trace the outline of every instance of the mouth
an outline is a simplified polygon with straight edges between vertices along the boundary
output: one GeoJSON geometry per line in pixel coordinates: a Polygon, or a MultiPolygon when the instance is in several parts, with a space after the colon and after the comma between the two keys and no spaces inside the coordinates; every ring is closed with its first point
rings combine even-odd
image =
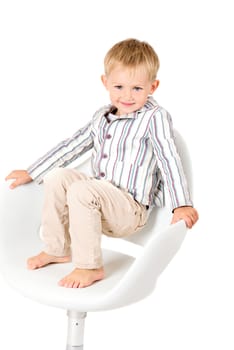
{"type": "Polygon", "coordinates": [[[121,104],[125,107],[130,107],[134,105],[134,102],[121,102],[121,104]]]}

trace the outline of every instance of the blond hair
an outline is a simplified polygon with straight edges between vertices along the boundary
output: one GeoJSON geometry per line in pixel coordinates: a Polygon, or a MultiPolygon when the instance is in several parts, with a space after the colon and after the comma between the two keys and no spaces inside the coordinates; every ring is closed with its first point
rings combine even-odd
{"type": "Polygon", "coordinates": [[[144,41],[140,41],[136,39],[126,39],[115,44],[107,53],[104,59],[104,64],[105,74],[108,75],[118,63],[126,67],[132,68],[136,68],[139,66],[144,66],[148,72],[149,78],[152,81],[156,79],[157,73],[160,65],[158,56],[152,47],[148,43],[144,41]]]}

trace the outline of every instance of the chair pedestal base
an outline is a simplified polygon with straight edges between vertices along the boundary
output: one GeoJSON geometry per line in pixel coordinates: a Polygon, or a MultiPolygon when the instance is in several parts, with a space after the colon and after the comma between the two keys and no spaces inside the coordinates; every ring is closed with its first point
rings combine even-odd
{"type": "Polygon", "coordinates": [[[83,312],[82,313],[70,310],[69,309],[67,313],[68,317],[68,326],[67,341],[67,345],[66,350],[83,350],[83,349],[84,327],[86,314],[87,313],[83,312]]]}

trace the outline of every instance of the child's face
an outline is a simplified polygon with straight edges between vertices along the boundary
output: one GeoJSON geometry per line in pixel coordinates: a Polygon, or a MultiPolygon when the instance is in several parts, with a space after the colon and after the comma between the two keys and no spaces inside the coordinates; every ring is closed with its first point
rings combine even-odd
{"type": "Polygon", "coordinates": [[[143,107],[147,100],[148,96],[154,92],[158,86],[159,82],[158,80],[150,81],[146,69],[142,66],[138,67],[135,69],[130,69],[119,64],[120,65],[115,66],[108,76],[103,75],[101,78],[104,85],[108,91],[110,95],[110,99],[112,104],[117,108],[117,114],[118,116],[131,113],[136,111],[143,107]]]}

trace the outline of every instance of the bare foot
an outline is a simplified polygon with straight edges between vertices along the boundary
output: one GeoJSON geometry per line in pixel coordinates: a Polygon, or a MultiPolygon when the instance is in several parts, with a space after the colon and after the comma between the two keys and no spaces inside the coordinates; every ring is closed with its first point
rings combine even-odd
{"type": "Polygon", "coordinates": [[[35,269],[40,268],[52,263],[63,263],[70,262],[71,260],[70,256],[58,257],[50,255],[44,252],[41,252],[41,253],[28,259],[27,261],[27,265],[28,269],[32,270],[35,269]]]}
{"type": "Polygon", "coordinates": [[[70,274],[63,278],[59,283],[59,285],[64,287],[71,288],[83,288],[89,286],[95,282],[104,278],[104,270],[102,267],[98,269],[81,269],[77,268],[73,270],[70,274]]]}

